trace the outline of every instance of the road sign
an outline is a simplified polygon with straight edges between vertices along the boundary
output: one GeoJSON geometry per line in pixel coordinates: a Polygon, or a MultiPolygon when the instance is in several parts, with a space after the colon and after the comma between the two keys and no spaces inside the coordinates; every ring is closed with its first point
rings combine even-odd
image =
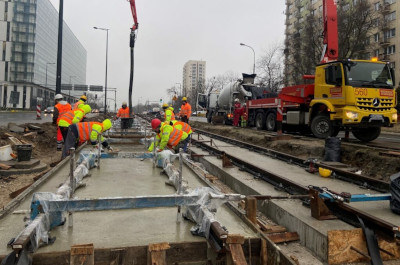
{"type": "Polygon", "coordinates": [[[72,90],[72,85],[70,84],[61,84],[61,90],[72,90]]]}
{"type": "Polygon", "coordinates": [[[74,85],[74,90],[77,91],[87,91],[88,89],[88,85],[74,85]]]}
{"type": "Polygon", "coordinates": [[[102,92],[103,90],[103,86],[90,85],[90,91],[97,91],[102,92]]]}

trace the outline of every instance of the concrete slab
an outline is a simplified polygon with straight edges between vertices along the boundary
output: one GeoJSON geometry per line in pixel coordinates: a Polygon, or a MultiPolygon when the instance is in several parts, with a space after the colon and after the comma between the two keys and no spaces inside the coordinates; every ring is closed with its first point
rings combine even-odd
{"type": "MultiPolygon", "coordinates": [[[[191,242],[202,241],[206,239],[191,235],[190,230],[193,224],[187,221],[176,222],[177,208],[157,208],[151,209],[87,212],[73,213],[74,225],[72,229],[66,225],[56,228],[51,232],[51,236],[55,236],[57,240],[53,245],[40,248],[38,253],[69,250],[71,245],[76,244],[94,243],[95,248],[112,247],[137,246],[160,242],[191,242]]],[[[120,196],[133,196],[161,194],[172,194],[176,192],[172,187],[165,184],[167,177],[160,174],[160,169],[152,167],[152,160],[141,161],[137,159],[115,159],[102,159],[100,169],[91,169],[92,176],[83,180],[88,186],[77,190],[75,198],[90,198],[120,196]]],[[[6,248],[6,244],[11,238],[16,236],[24,227],[23,216],[19,214],[10,214],[0,220],[0,255],[5,255],[11,251],[6,248]]],[[[222,207],[215,217],[228,229],[230,233],[238,233],[248,237],[255,237],[254,232],[240,221],[237,217],[226,208],[222,207]]],[[[37,190],[55,192],[58,186],[67,178],[69,165],[65,165],[57,174],[37,190]]],[[[188,182],[190,187],[203,186],[191,172],[185,168],[184,177],[188,182]]],[[[30,203],[30,198],[28,198],[15,210],[28,210],[30,203]]]]}
{"type": "Polygon", "coordinates": [[[7,165],[11,166],[16,169],[22,169],[31,168],[35,166],[39,165],[40,161],[39,159],[31,159],[28,161],[17,161],[13,160],[7,161],[2,161],[2,163],[7,165]]]}
{"type": "Polygon", "coordinates": [[[39,164],[31,168],[25,168],[19,169],[15,168],[11,168],[7,170],[0,170],[0,175],[5,176],[15,175],[28,174],[44,171],[47,167],[47,164],[42,163],[40,162],[39,164]]]}

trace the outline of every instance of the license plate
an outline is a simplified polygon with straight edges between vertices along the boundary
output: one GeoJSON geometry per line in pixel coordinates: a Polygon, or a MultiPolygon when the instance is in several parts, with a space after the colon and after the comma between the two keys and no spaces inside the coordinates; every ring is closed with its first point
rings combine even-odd
{"type": "Polygon", "coordinates": [[[370,120],[383,120],[383,116],[382,115],[372,114],[370,116],[370,120]]]}

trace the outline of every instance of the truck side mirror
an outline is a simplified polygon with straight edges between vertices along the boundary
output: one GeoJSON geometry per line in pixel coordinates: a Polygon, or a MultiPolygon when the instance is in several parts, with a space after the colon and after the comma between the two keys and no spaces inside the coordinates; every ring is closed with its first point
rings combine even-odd
{"type": "Polygon", "coordinates": [[[393,87],[395,87],[396,82],[395,77],[395,73],[394,68],[390,68],[390,72],[392,80],[393,87]]]}

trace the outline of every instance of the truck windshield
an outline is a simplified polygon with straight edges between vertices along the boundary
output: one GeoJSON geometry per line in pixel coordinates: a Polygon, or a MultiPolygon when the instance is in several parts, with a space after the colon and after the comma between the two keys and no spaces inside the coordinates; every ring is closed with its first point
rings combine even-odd
{"type": "Polygon", "coordinates": [[[386,64],[370,62],[360,62],[351,61],[344,63],[344,66],[348,83],[348,84],[352,86],[367,87],[371,87],[382,88],[380,87],[389,88],[393,88],[393,82],[391,76],[389,67],[386,64]]]}

